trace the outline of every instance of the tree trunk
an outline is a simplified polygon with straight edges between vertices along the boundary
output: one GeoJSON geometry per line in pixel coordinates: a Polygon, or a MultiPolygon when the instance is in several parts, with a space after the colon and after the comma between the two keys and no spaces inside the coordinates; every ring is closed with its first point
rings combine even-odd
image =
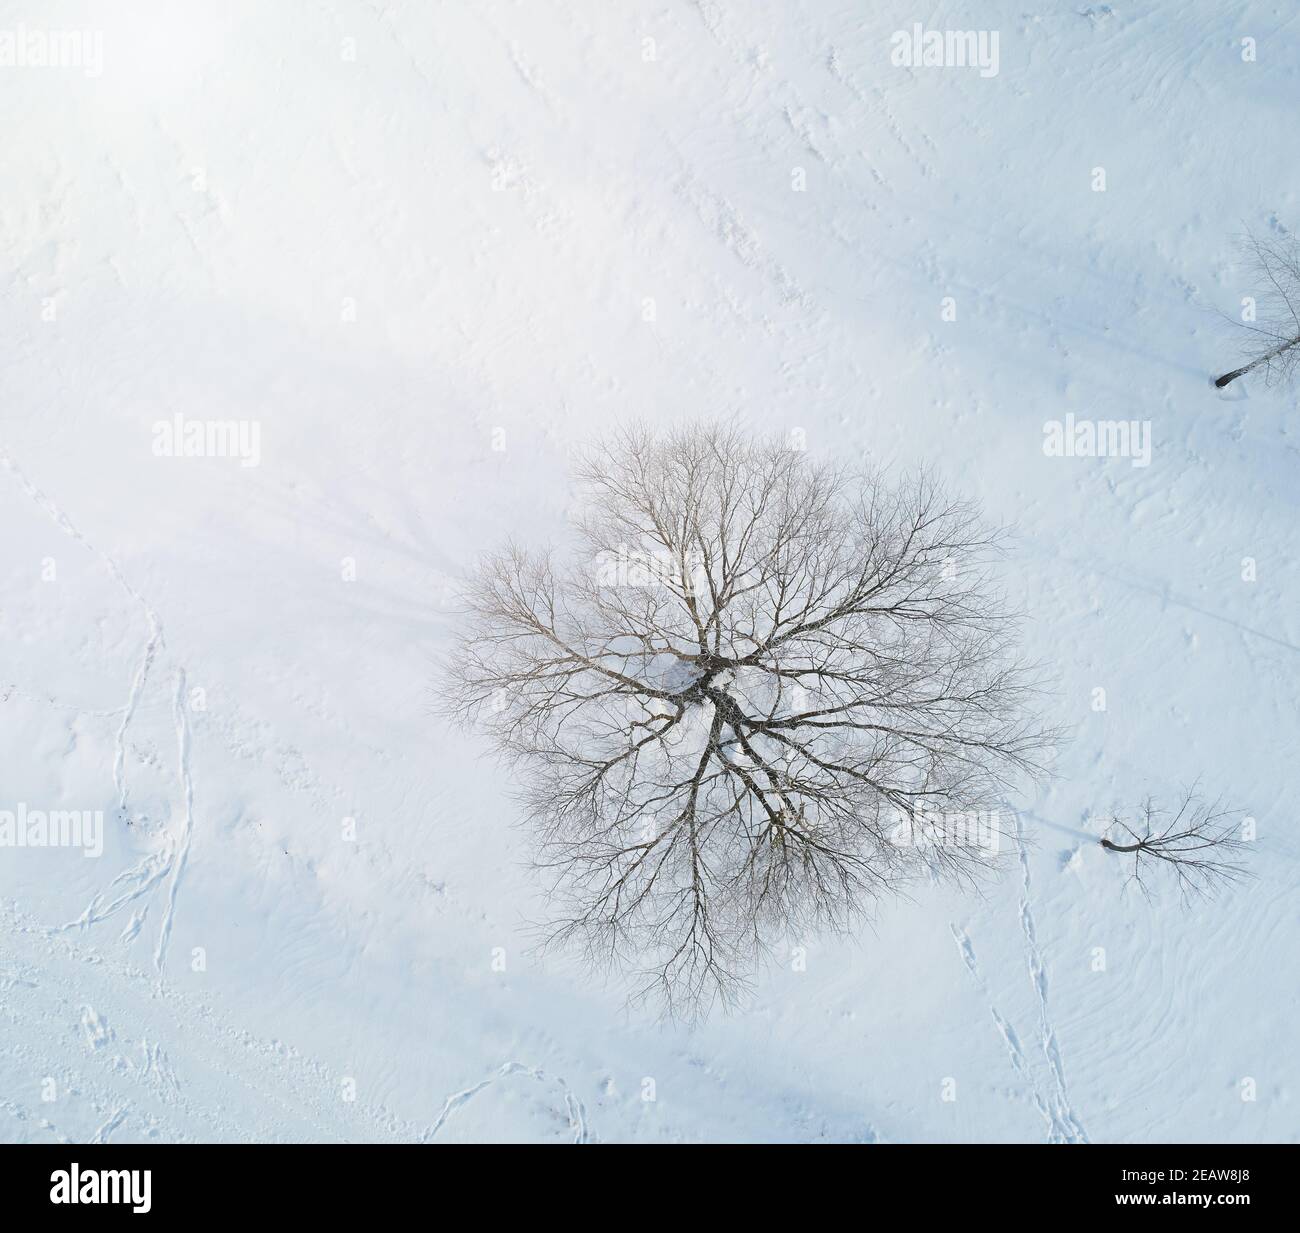
{"type": "Polygon", "coordinates": [[[1144,844],[1140,842],[1129,845],[1116,845],[1109,840],[1104,838],[1100,842],[1102,847],[1109,850],[1122,853],[1138,851],[1143,848],[1144,844]]]}
{"type": "Polygon", "coordinates": [[[1225,374],[1217,378],[1214,383],[1217,388],[1223,388],[1238,377],[1244,374],[1261,361],[1258,360],[1251,364],[1225,374]]]}
{"type": "Polygon", "coordinates": [[[1237,378],[1247,373],[1256,367],[1269,361],[1286,351],[1300,344],[1300,335],[1258,357],[1245,366],[1224,374],[1216,379],[1214,383],[1217,388],[1223,388],[1237,378]]]}

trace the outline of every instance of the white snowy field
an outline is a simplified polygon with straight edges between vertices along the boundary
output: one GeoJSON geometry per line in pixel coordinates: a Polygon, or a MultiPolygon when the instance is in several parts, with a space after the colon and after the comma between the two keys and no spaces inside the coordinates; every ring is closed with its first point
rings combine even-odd
{"type": "Polygon", "coordinates": [[[1246,377],[1220,394],[1209,381],[1237,358],[1229,324],[1250,287],[1232,237],[1300,229],[1300,165],[1288,140],[1300,102],[1300,20],[1293,5],[1265,0],[960,4],[522,0],[297,3],[0,2],[0,811],[103,811],[103,853],[0,846],[0,1141],[347,1140],[520,1141],[1295,1141],[1300,1139],[1300,771],[1296,396],[1246,377]],[[544,915],[509,787],[480,744],[431,718],[432,661],[449,640],[457,581],[476,554],[511,533],[540,543],[561,533],[570,450],[615,424],[732,415],[825,456],[905,467],[924,461],[1019,532],[1005,577],[1027,614],[1028,649],[1060,678],[1049,717],[1072,728],[1049,789],[1010,800],[1028,842],[979,899],[936,888],[882,908],[875,929],[852,941],[802,938],[807,970],[778,955],[745,1011],[689,1032],[622,1009],[627,987],[527,953],[527,922],[544,915]],[[1189,908],[1124,892],[1124,867],[1097,844],[1108,810],[1197,780],[1257,820],[1253,883],[1189,908]],[[1149,459],[1045,456],[1044,423],[1065,418],[1151,422],[1149,459]],[[998,32],[998,69],[892,65],[891,34],[926,28],[998,32]],[[255,425],[257,457],[159,457],[154,424],[175,418],[255,425]],[[46,67],[4,55],[5,35],[89,30],[80,61],[46,67]]]}

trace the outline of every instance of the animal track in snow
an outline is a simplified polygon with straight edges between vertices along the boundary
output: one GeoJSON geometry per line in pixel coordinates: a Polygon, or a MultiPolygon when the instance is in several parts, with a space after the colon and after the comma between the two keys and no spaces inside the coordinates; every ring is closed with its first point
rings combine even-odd
{"type": "Polygon", "coordinates": [[[972,943],[965,931],[956,925],[950,923],[950,928],[964,962],[985,1001],[1006,1048],[1013,1068],[1029,1086],[1035,1107],[1045,1120],[1049,1131],[1049,1140],[1055,1138],[1056,1121],[1043,1098],[1036,1082],[1029,1069],[1015,1029],[993,1003],[988,985],[978,964],[972,943]]]}
{"type": "Polygon", "coordinates": [[[85,1004],[81,1009],[81,1026],[88,1046],[93,1050],[99,1050],[113,1038],[113,1032],[104,1019],[100,1017],[93,1007],[85,1004]]]}
{"type": "Polygon", "coordinates": [[[1055,1080],[1057,1104],[1054,1114],[1059,1130],[1065,1141],[1085,1143],[1089,1141],[1083,1126],[1070,1104],[1063,1063],[1055,1029],[1050,1017],[1048,997],[1048,976],[1037,938],[1030,902],[1030,873],[1027,849],[1019,816],[1016,814],[1017,839],[1022,877],[1022,891],[1019,903],[1019,917],[1026,941],[1026,952],[1031,980],[1039,1003],[1042,1048],[1055,1080]]]}

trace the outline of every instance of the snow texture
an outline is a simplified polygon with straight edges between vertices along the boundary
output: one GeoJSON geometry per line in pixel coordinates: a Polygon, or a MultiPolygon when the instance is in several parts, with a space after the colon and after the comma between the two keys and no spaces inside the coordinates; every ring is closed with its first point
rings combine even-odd
{"type": "Polygon", "coordinates": [[[459,1141],[1296,1141],[1300,607],[1297,603],[1297,420],[1293,393],[1245,379],[1219,393],[1209,381],[1237,359],[1231,325],[1247,287],[1232,237],[1300,227],[1300,166],[1279,140],[1300,107],[1300,24],[1284,5],[1183,0],[1107,5],[752,2],[166,3],[0,4],[0,32],[97,31],[103,63],[0,66],[0,809],[103,811],[103,851],[0,847],[0,1141],[374,1140],[459,1141]],[[507,782],[477,743],[430,717],[432,662],[450,638],[456,583],[476,554],[512,533],[540,543],[563,527],[570,450],[616,423],[729,415],[821,455],[903,468],[924,461],[1018,532],[1005,581],[1027,613],[1027,649],[1059,674],[1050,717],[1074,728],[1042,793],[1004,802],[1026,840],[981,898],[933,888],[891,905],[859,939],[790,938],[743,1012],[690,1033],[623,1010],[624,986],[527,953],[527,923],[544,914],[507,782]],[[1257,819],[1253,884],[1189,908],[1124,892],[1122,865],[1096,843],[1109,809],[1198,779],[1257,819]],[[999,33],[999,70],[893,65],[891,36],[916,24],[999,33]],[[1151,459],[1045,455],[1044,424],[1065,419],[1151,422],[1151,459]],[[255,424],[259,456],[176,457],[154,452],[175,419],[255,424]]]}

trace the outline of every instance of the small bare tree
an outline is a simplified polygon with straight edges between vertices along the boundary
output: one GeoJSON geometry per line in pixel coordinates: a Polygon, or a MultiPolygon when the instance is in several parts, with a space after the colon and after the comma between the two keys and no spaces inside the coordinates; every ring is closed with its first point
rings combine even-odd
{"type": "Polygon", "coordinates": [[[846,929],[881,895],[928,874],[963,879],[987,867],[996,848],[996,805],[1014,778],[1038,770],[1041,751],[1057,737],[1029,713],[1037,682],[1014,652],[1016,625],[987,569],[999,537],[923,473],[892,487],[876,474],[815,462],[786,446],[757,442],[735,426],[626,431],[588,453],[580,465],[576,550],[564,558],[511,545],[485,560],[467,586],[467,621],[447,667],[450,713],[481,727],[521,773],[526,808],[554,914],[544,943],[577,945],[591,962],[633,969],[637,996],[653,997],[669,1015],[692,1018],[741,997],[761,956],[820,929],[846,929]]]}
{"type": "Polygon", "coordinates": [[[1300,360],[1300,250],[1294,237],[1266,238],[1250,233],[1240,243],[1258,290],[1250,319],[1237,322],[1247,333],[1244,349],[1245,364],[1218,377],[1214,384],[1221,389],[1238,378],[1257,369],[1262,371],[1267,385],[1291,379],[1300,360]]]}
{"type": "Polygon", "coordinates": [[[1134,826],[1115,814],[1110,823],[1121,843],[1103,836],[1101,846],[1111,852],[1133,857],[1129,879],[1149,898],[1153,897],[1148,878],[1153,870],[1163,870],[1172,876],[1184,901],[1200,896],[1209,896],[1221,886],[1249,878],[1249,872],[1233,858],[1247,846],[1239,831],[1238,811],[1222,809],[1218,800],[1211,804],[1202,801],[1194,787],[1187,790],[1178,808],[1172,812],[1160,809],[1150,797],[1140,808],[1134,826]]]}

